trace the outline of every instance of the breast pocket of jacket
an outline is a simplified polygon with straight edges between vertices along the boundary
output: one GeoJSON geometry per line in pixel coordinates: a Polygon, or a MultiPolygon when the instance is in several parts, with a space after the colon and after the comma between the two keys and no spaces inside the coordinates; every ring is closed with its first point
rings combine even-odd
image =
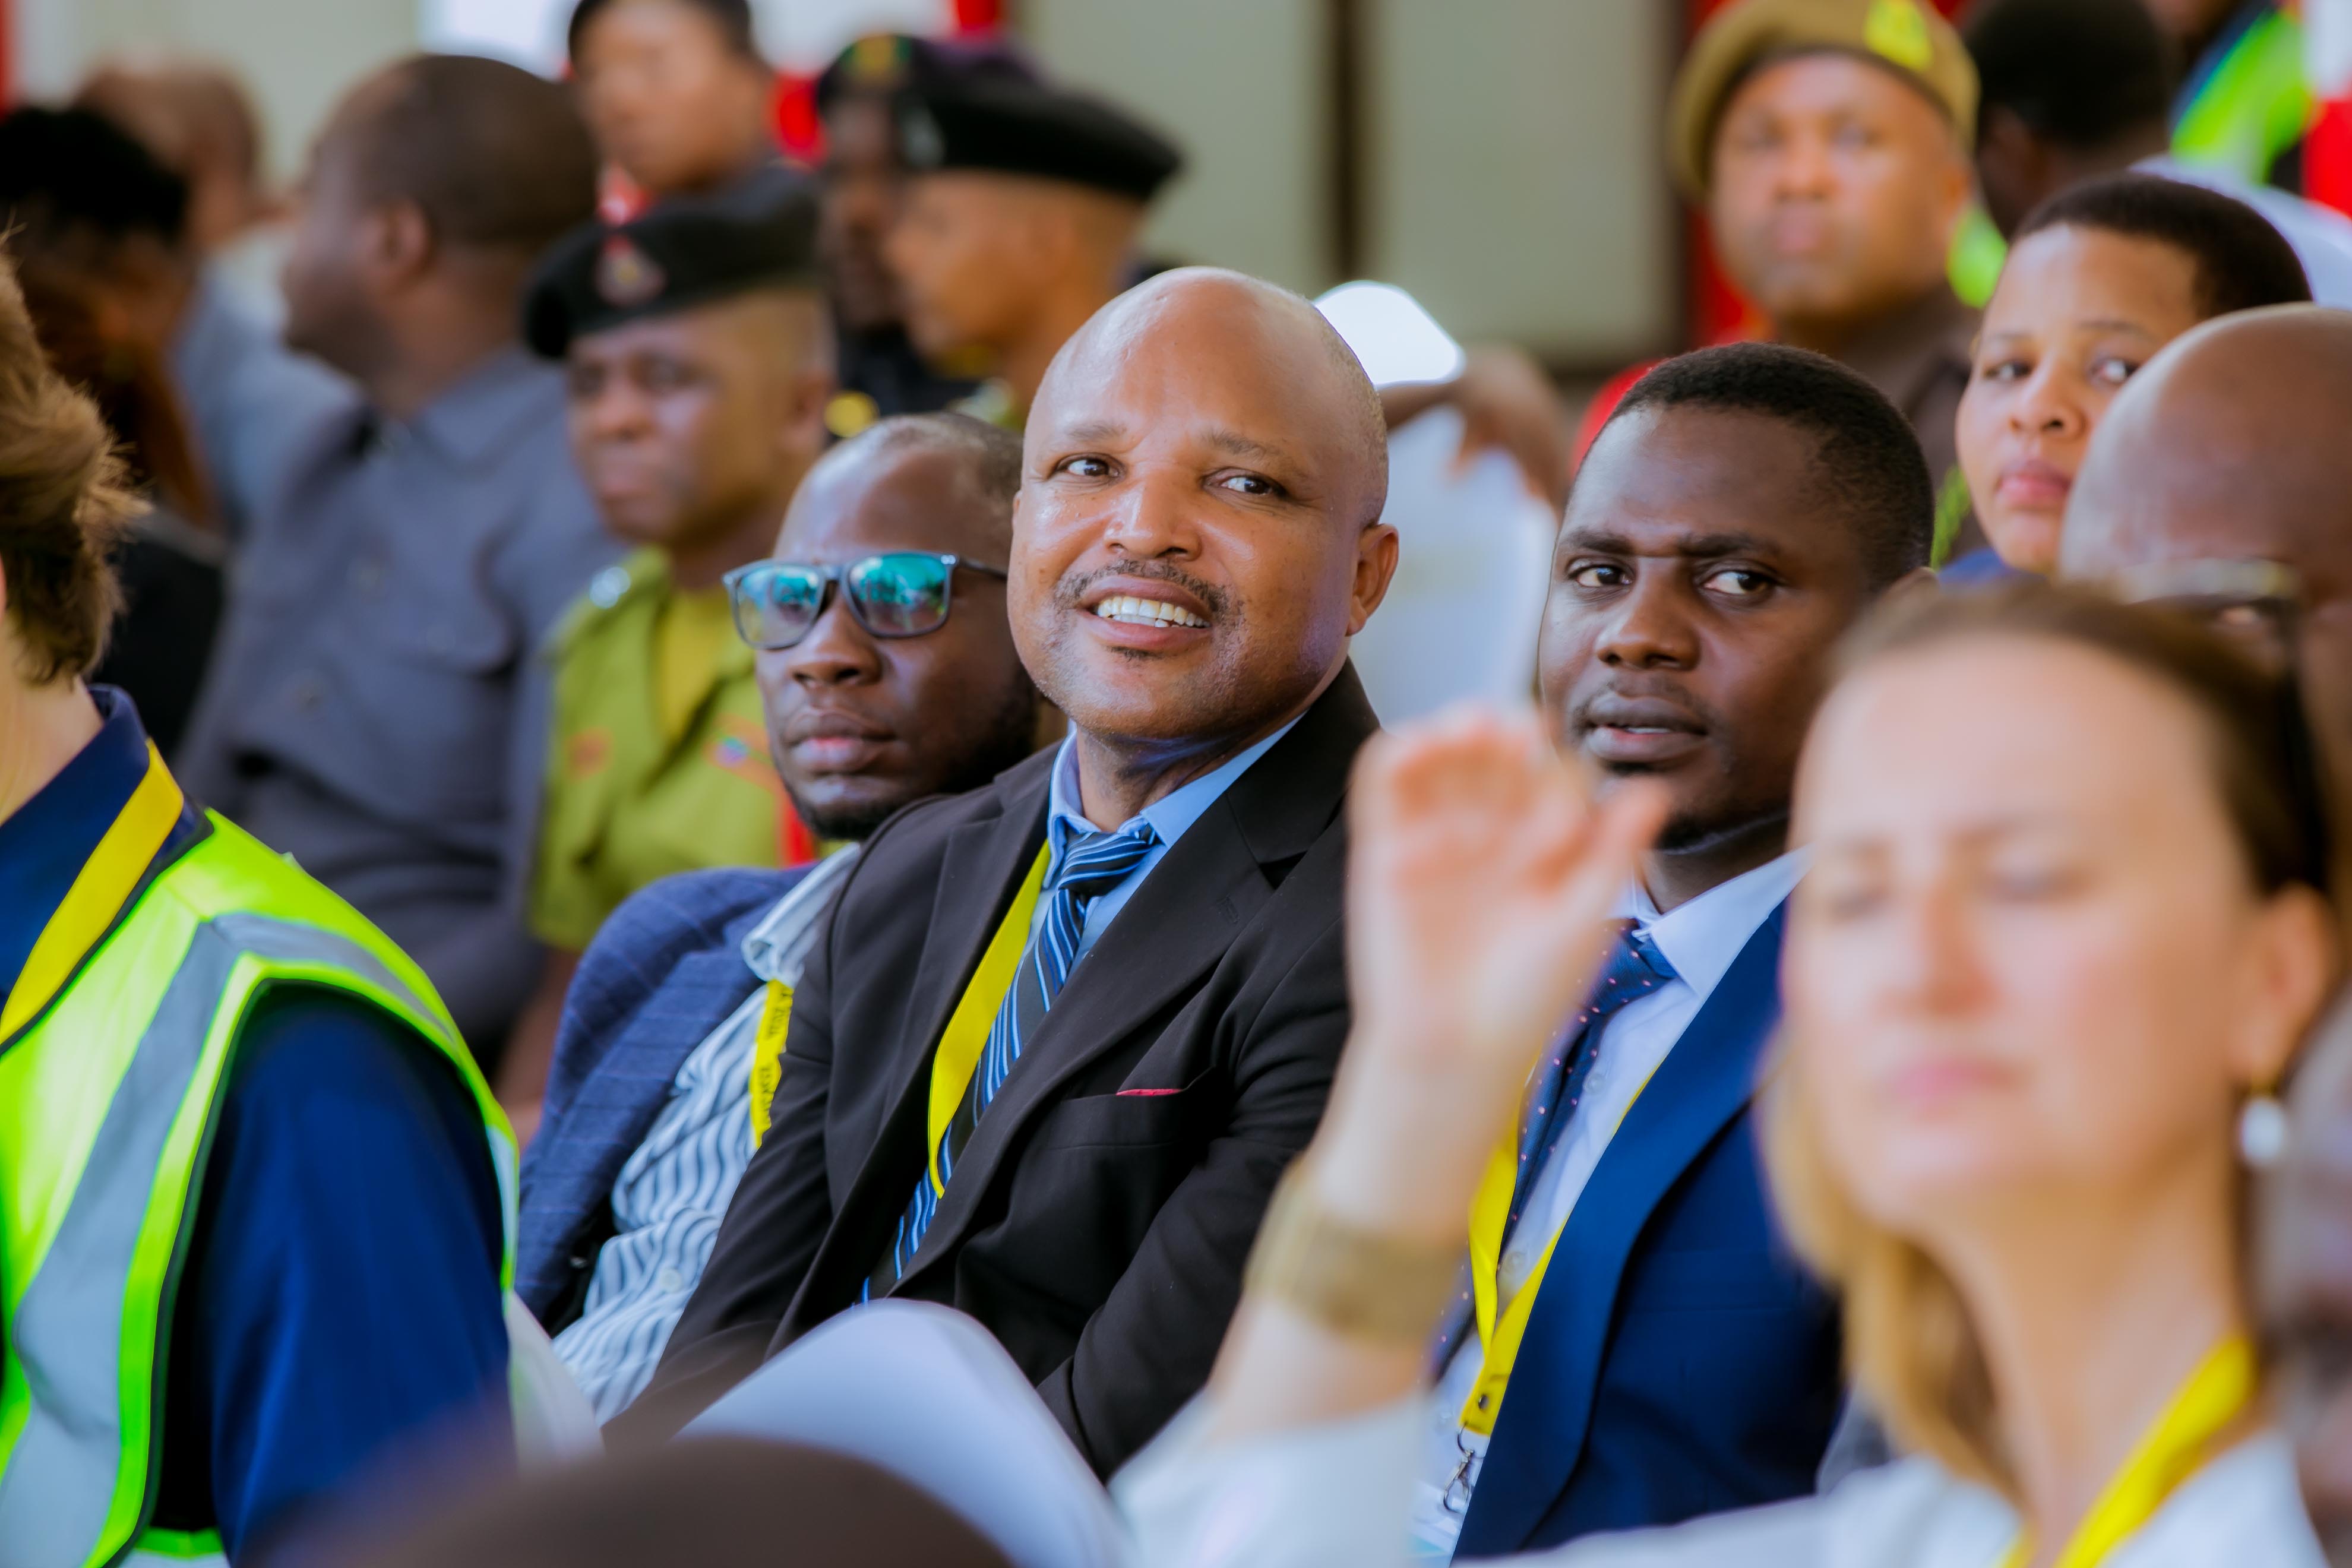
{"type": "Polygon", "coordinates": [[[1063,1236],[1097,1238],[1087,1248],[1061,1248],[1070,1266],[1098,1271],[1100,1280],[1064,1282],[1082,1299],[1117,1279],[1163,1205],[1198,1163],[1218,1123],[1224,1096],[1221,1085],[1203,1079],[1179,1089],[1153,1091],[1125,1090],[1066,1100],[1042,1117],[1024,1148],[1010,1194],[1009,1215],[1036,1216],[1063,1236]]]}

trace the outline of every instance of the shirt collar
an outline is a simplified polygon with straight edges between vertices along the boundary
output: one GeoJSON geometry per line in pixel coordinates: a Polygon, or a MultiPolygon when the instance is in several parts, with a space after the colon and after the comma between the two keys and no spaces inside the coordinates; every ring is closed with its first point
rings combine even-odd
{"type": "MultiPolygon", "coordinates": [[[[1207,774],[1182,786],[1139,812],[1121,830],[1139,819],[1150,825],[1163,848],[1171,847],[1245,771],[1299,721],[1295,718],[1207,774]]],[[[1069,840],[1099,831],[1083,813],[1075,733],[1064,741],[1050,776],[1048,837],[1054,860],[1058,860],[1069,840]]]]}
{"type": "Polygon", "coordinates": [[[499,351],[446,390],[404,426],[383,419],[378,427],[383,438],[395,443],[404,436],[421,439],[460,466],[479,467],[512,449],[524,427],[545,418],[551,404],[560,411],[562,386],[559,372],[517,345],[499,351]]]}
{"type": "Polygon", "coordinates": [[[859,846],[851,843],[818,861],[743,937],[740,949],[745,962],[759,979],[796,984],[820,915],[857,857],[859,846]]]}
{"type": "Polygon", "coordinates": [[[0,997],[12,989],[37,938],[148,771],[148,739],[131,701],[117,689],[101,686],[91,689],[101,717],[101,730],[42,789],[0,824],[0,997]]]}
{"type": "Polygon", "coordinates": [[[1808,864],[1807,852],[1796,849],[1715,887],[1662,914],[1644,888],[1637,880],[1619,902],[1618,916],[1632,919],[1654,943],[1679,977],[1705,1001],[1759,929],[1790,896],[1808,864]]]}

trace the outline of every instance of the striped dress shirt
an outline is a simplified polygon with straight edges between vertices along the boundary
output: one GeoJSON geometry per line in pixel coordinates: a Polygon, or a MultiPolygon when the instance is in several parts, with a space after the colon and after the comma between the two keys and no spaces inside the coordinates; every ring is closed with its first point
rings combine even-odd
{"type": "MultiPolygon", "coordinates": [[[[764,983],[685,1058],[662,1111],[623,1166],[611,1194],[614,1232],[599,1252],[580,1317],[555,1337],[555,1348],[604,1422],[619,1415],[646,1385],[710,1255],[722,1218],[753,1152],[750,1121],[750,1078],[755,1037],[767,994],[764,983]]],[[[857,851],[852,845],[821,860],[742,940],[743,960],[759,980],[793,985],[857,851]]]]}

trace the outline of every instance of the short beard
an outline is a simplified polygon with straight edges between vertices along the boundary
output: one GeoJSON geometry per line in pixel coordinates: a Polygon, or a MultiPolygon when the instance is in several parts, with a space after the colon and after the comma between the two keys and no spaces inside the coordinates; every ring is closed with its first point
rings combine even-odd
{"type": "Polygon", "coordinates": [[[1790,816],[1786,805],[1729,821],[1717,818],[1672,817],[1664,824],[1654,844],[1660,853],[1675,855],[1704,855],[1774,830],[1784,834],[1790,816]]]}
{"type": "Polygon", "coordinates": [[[874,798],[848,800],[831,806],[811,805],[787,784],[786,792],[802,821],[821,841],[861,844],[900,810],[920,799],[961,794],[983,786],[1033,752],[1036,726],[1036,689],[1024,675],[1017,680],[986,728],[983,741],[972,749],[961,768],[952,771],[931,788],[919,783],[908,790],[874,798]]]}

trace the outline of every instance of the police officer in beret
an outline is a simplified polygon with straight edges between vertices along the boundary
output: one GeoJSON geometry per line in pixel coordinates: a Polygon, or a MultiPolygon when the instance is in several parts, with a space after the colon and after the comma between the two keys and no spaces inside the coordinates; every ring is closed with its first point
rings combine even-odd
{"type": "Polygon", "coordinates": [[[1034,68],[1009,46],[992,41],[935,40],[901,34],[877,34],[858,39],[844,49],[815,81],[814,101],[825,132],[820,247],[840,332],[841,388],[827,412],[828,427],[843,438],[891,414],[939,411],[973,393],[988,365],[985,352],[944,357],[935,368],[917,352],[904,327],[899,284],[884,256],[886,242],[901,207],[907,171],[891,108],[896,96],[913,84],[1034,77],[1034,68]]]}
{"type": "Polygon", "coordinates": [[[526,300],[525,337],[539,354],[565,361],[572,455],[608,529],[638,548],[598,577],[551,640],[555,669],[554,728],[529,911],[534,933],[551,949],[550,963],[499,1078],[520,1130],[533,1123],[565,987],[580,954],[607,915],[634,890],[673,872],[721,865],[777,867],[812,858],[816,844],[793,810],[769,758],[751,650],[732,634],[723,575],[765,555],[793,494],[826,442],[823,412],[835,389],[832,332],[815,257],[815,194],[803,178],[778,170],[709,197],[671,199],[617,226],[593,225],[569,235],[543,261],[526,300]]]}
{"type": "Polygon", "coordinates": [[[968,75],[960,79],[911,80],[894,103],[899,148],[909,172],[903,206],[885,251],[901,289],[906,327],[918,349],[936,365],[978,351],[992,363],[995,377],[961,410],[1018,430],[1053,355],[1081,325],[1128,285],[1147,205],[1182,165],[1181,153],[1169,141],[1115,106],[1039,79],[968,75]]]}
{"type": "MultiPolygon", "coordinates": [[[[1976,313],[1953,294],[1948,267],[1954,236],[1970,204],[1978,77],[1961,38],[1927,0],[1736,0],[1715,14],[1695,40],[1675,82],[1669,108],[1669,157],[1677,184],[1706,211],[1717,253],[1729,278],[1760,315],[1752,331],[1830,355],[1864,375],[1911,419],[1939,484],[1938,562],[1980,543],[1955,457],[1957,405],[1969,377],[1976,313]]],[[[1605,389],[1585,418],[1589,437],[1632,381],[1623,377],[1605,389]]]]}

